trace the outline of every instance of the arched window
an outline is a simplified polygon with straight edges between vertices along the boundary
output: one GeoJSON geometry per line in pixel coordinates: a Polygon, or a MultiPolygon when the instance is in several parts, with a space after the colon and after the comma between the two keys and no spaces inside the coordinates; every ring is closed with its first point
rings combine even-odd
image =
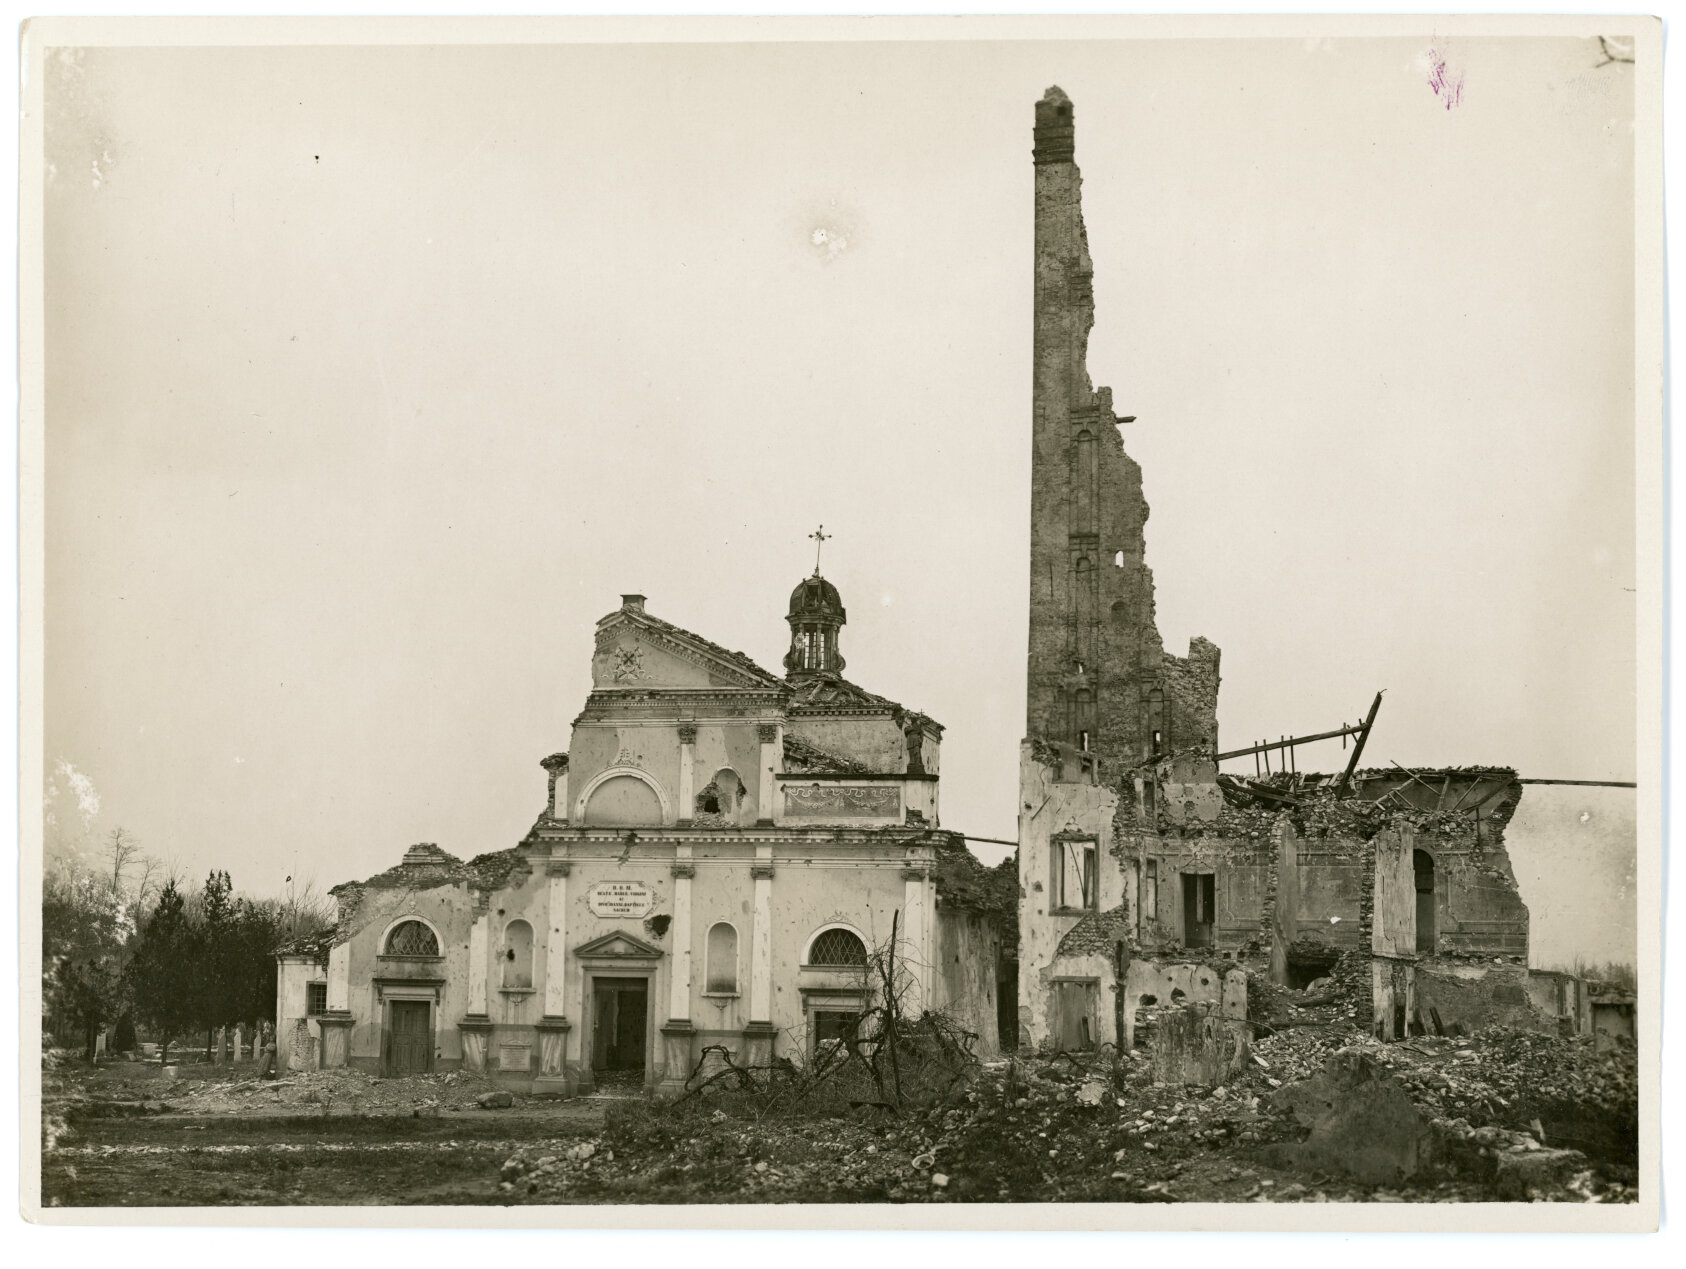
{"type": "Polygon", "coordinates": [[[401,923],[392,930],[387,939],[385,954],[397,956],[439,956],[440,952],[437,937],[429,926],[419,920],[409,920],[401,923]]]}
{"type": "Polygon", "coordinates": [[[737,931],[729,922],[718,922],[709,929],[706,956],[706,993],[736,994],[738,990],[737,931]]]}
{"type": "Polygon", "coordinates": [[[864,945],[859,937],[849,930],[841,928],[832,928],[823,931],[813,939],[806,964],[817,967],[864,967],[866,963],[866,954],[864,945]]]}
{"type": "Polygon", "coordinates": [[[506,925],[502,983],[503,988],[532,988],[533,934],[531,925],[524,920],[517,919],[506,925]]]}

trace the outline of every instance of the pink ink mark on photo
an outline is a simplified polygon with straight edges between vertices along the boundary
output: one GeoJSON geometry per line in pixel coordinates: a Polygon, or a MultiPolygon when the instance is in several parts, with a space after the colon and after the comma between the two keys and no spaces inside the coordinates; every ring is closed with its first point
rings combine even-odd
{"type": "Polygon", "coordinates": [[[1452,67],[1440,42],[1436,40],[1430,47],[1425,55],[1429,87],[1442,101],[1448,111],[1461,102],[1464,83],[1464,73],[1462,69],[1452,67]]]}

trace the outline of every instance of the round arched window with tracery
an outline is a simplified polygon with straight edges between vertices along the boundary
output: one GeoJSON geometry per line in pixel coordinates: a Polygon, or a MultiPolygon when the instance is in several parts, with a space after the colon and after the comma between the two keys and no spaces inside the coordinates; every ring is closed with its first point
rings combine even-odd
{"type": "Polygon", "coordinates": [[[810,948],[807,964],[811,966],[840,967],[865,967],[866,955],[864,945],[859,937],[847,929],[833,928],[821,932],[814,940],[810,948]]]}
{"type": "Polygon", "coordinates": [[[393,929],[387,939],[386,954],[400,956],[439,956],[438,940],[433,931],[423,922],[412,920],[403,922],[393,929]]]}

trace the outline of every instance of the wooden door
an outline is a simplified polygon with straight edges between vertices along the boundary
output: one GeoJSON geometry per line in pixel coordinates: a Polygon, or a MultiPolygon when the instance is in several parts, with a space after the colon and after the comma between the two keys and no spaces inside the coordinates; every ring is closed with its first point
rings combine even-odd
{"type": "Polygon", "coordinates": [[[430,1068],[433,1044],[429,1003],[425,1001],[409,1001],[398,1000],[389,1003],[388,1073],[394,1075],[423,1074],[430,1068]]]}

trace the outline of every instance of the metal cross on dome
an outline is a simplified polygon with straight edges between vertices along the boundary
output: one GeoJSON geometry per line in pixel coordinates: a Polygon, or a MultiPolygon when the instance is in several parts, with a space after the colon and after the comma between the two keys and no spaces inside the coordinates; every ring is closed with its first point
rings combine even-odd
{"type": "Polygon", "coordinates": [[[820,575],[820,557],[824,541],[829,540],[833,535],[826,535],[823,531],[823,523],[814,533],[807,535],[811,540],[816,540],[816,563],[814,573],[816,577],[820,575]]]}

